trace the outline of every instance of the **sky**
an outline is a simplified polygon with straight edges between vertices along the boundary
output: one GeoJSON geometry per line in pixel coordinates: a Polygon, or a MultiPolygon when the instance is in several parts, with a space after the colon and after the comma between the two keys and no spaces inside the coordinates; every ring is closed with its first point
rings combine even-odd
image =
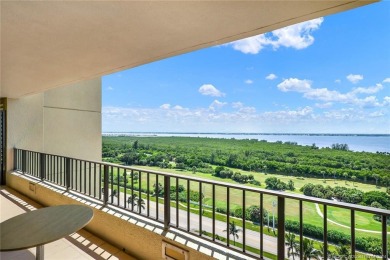
{"type": "Polygon", "coordinates": [[[211,47],[108,75],[102,78],[102,132],[187,132],[268,133],[335,133],[390,134],[390,2],[384,1],[341,13],[319,18],[227,44],[211,47]]]}

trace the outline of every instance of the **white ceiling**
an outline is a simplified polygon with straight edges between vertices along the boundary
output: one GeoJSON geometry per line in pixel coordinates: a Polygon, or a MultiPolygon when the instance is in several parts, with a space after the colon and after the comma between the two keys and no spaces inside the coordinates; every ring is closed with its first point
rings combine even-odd
{"type": "Polygon", "coordinates": [[[81,1],[1,1],[1,75],[0,96],[14,98],[39,92],[141,65],[172,56],[215,45],[259,34],[299,22],[339,12],[371,3],[377,0],[348,0],[326,1],[322,0],[300,1],[289,0],[289,1],[81,1]]]}

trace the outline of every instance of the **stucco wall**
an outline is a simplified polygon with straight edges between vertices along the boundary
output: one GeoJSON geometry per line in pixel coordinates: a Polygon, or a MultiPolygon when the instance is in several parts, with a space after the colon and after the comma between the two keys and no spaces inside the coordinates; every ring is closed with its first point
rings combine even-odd
{"type": "Polygon", "coordinates": [[[44,93],[44,149],[46,153],[62,155],[87,160],[101,161],[102,146],[101,127],[101,79],[99,78],[68,86],[48,91],[44,93]]]}
{"type": "Polygon", "coordinates": [[[59,88],[42,93],[28,96],[18,99],[8,99],[7,120],[7,171],[13,170],[13,147],[48,153],[56,154],[83,159],[101,161],[101,79],[99,78],[59,88]]]}
{"type": "Polygon", "coordinates": [[[44,146],[43,127],[43,94],[38,94],[19,99],[8,99],[7,106],[7,170],[13,170],[13,147],[14,147],[36,151],[43,151],[44,146]]]}

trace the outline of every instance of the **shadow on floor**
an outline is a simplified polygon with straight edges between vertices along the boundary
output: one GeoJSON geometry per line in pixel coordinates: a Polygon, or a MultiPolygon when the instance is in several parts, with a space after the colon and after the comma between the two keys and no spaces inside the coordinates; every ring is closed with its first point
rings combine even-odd
{"type": "MultiPolygon", "coordinates": [[[[82,229],[78,232],[74,233],[69,236],[54,242],[50,243],[45,246],[45,259],[48,260],[53,259],[57,260],[64,259],[108,259],[113,260],[117,259],[130,260],[134,260],[134,258],[126,254],[117,248],[107,243],[103,240],[82,229]]],[[[23,213],[41,208],[42,206],[26,197],[5,186],[0,186],[1,208],[1,222],[2,222],[12,217],[23,213]]],[[[0,252],[0,260],[26,260],[35,259],[36,249],[31,247],[30,249],[5,252],[0,252]]]]}

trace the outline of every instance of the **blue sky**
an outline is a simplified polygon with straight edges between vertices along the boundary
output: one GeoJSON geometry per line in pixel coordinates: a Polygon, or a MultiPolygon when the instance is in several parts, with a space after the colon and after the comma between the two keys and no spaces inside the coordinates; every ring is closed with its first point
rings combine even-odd
{"type": "Polygon", "coordinates": [[[271,32],[220,46],[213,47],[178,56],[105,76],[102,80],[102,91],[103,97],[102,108],[103,132],[163,131],[176,132],[247,132],[270,133],[390,133],[390,2],[385,1],[368,6],[294,25],[271,32]]]}

